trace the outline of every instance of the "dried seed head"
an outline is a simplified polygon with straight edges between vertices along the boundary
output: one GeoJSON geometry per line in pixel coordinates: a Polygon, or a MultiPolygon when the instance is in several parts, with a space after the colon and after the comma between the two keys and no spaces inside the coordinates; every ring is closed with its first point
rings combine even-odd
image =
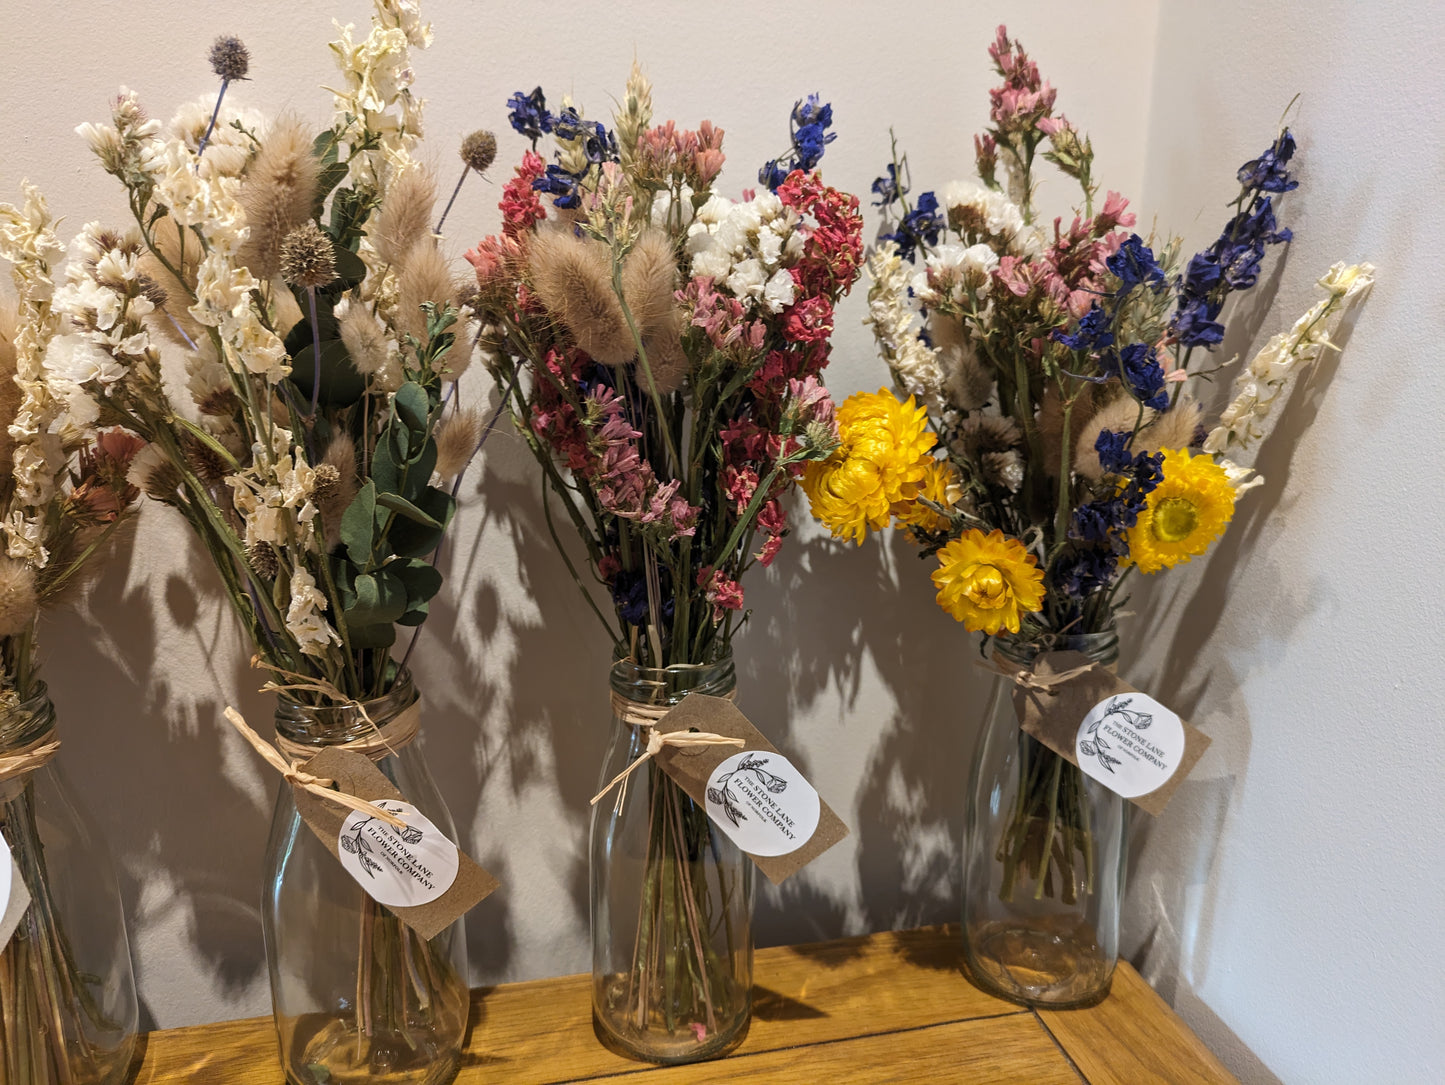
{"type": "Polygon", "coordinates": [[[224,81],[232,81],[244,79],[249,69],[249,52],[245,45],[237,38],[232,36],[222,36],[217,38],[210,50],[209,61],[213,71],[224,81]]]}
{"type": "Polygon", "coordinates": [[[219,485],[231,472],[223,458],[206,442],[188,432],[182,435],[181,445],[188,464],[195,473],[197,477],[209,485],[219,485]]]}
{"type": "Polygon", "coordinates": [[[299,118],[283,117],[272,126],[243,176],[239,194],[248,228],[248,235],[240,250],[239,259],[259,280],[270,281],[279,273],[281,248],[287,236],[310,219],[317,191],[320,163],[313,151],[313,132],[299,118]]]}
{"type": "Polygon", "coordinates": [[[431,238],[423,238],[414,244],[401,263],[397,286],[397,307],[396,324],[401,331],[415,336],[419,342],[425,343],[427,335],[427,318],[420,306],[427,302],[433,303],[439,311],[450,305],[455,307],[458,290],[449,265],[431,238]]]}
{"type": "Polygon", "coordinates": [[[389,356],[388,342],[384,330],[364,304],[351,304],[339,318],[339,335],[348,352],[353,367],[363,376],[370,376],[382,368],[389,356]]]}
{"type": "Polygon", "coordinates": [[[277,557],[271,545],[263,542],[253,544],[246,549],[246,559],[252,571],[258,579],[269,582],[275,580],[279,567],[277,557]]]}
{"type": "Polygon", "coordinates": [[[34,573],[28,563],[19,559],[0,556],[0,636],[13,636],[24,632],[34,620],[38,611],[38,605],[34,573]]]}
{"type": "Polygon", "coordinates": [[[436,472],[444,480],[451,481],[465,468],[481,438],[483,426],[480,414],[474,408],[466,408],[448,416],[439,428],[436,437],[437,449],[436,472]]]}
{"type": "Polygon", "coordinates": [[[469,134],[463,139],[460,149],[460,156],[470,169],[480,174],[485,172],[495,160],[497,152],[497,144],[495,136],[490,131],[479,129],[469,134]]]}
{"type": "Polygon", "coordinates": [[[126,474],[127,481],[153,499],[169,504],[177,504],[177,493],[184,481],[181,471],[153,444],[149,444],[135,455],[126,474]]]}
{"type": "Polygon", "coordinates": [[[384,263],[396,265],[402,263],[410,249],[421,239],[429,235],[432,208],[435,201],[435,187],[433,178],[427,169],[416,166],[393,176],[387,186],[379,209],[368,222],[367,231],[369,239],[384,263]]]}
{"type": "Polygon", "coordinates": [[[565,327],[580,348],[597,361],[612,367],[627,364],[637,352],[620,303],[612,287],[610,249],[601,242],[575,236],[567,229],[536,233],[530,241],[527,253],[527,265],[533,291],[551,316],[565,327]]]}
{"type": "Polygon", "coordinates": [[[323,462],[315,467],[314,472],[313,495],[318,503],[325,502],[335,494],[340,485],[340,472],[337,467],[329,463],[323,462]]]}
{"type": "Polygon", "coordinates": [[[332,552],[340,543],[340,519],[358,491],[356,452],[355,444],[351,437],[343,433],[333,437],[320,464],[316,468],[317,483],[315,493],[326,551],[332,552]]]}
{"type": "Polygon", "coordinates": [[[337,279],[332,242],[314,221],[309,220],[286,235],[281,247],[280,268],[282,278],[289,284],[304,288],[322,287],[337,279]]]}

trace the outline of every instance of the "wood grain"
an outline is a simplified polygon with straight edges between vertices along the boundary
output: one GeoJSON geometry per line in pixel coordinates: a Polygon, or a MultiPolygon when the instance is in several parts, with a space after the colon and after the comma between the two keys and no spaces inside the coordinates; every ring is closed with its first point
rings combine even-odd
{"type": "MultiPolygon", "coordinates": [[[[959,968],[957,934],[953,928],[924,928],[809,945],[760,949],[755,956],[754,1014],[748,1036],[732,1056],[999,1014],[1020,1012],[1020,1008],[979,991],[965,980],[959,968]]],[[[506,1080],[531,1085],[638,1069],[637,1063],[602,1049],[592,1030],[589,977],[578,976],[499,987],[480,992],[474,1003],[474,1025],[469,1055],[457,1085],[480,1085],[491,1072],[507,1067],[506,1080]]]]}
{"type": "Polygon", "coordinates": [[[1159,1081],[1172,1085],[1239,1085],[1235,1079],[1162,999],[1129,964],[1122,963],[1117,967],[1109,997],[1093,1008],[1067,1011],[1038,1011],[1038,1017],[1074,1061],[1091,1085],[1137,1085],[1159,1081]]]}
{"type": "MultiPolygon", "coordinates": [[[[1075,1083],[1136,1085],[1150,1080],[1194,1084],[1235,1081],[1131,968],[1121,964],[1109,999],[1089,1010],[1036,1014],[983,993],[965,980],[960,969],[956,926],[872,935],[811,945],[762,949],[755,956],[754,1018],[746,1039],[726,1060],[684,1067],[654,1067],[622,1057],[602,1046],[592,1032],[589,976],[581,974],[474,991],[470,1039],[456,1085],[504,1082],[530,1085],[596,1080],[665,1082],[758,1081],[798,1083],[876,1081],[1075,1083]]],[[[281,1078],[275,1034],[269,1017],[157,1032],[146,1037],[135,1085],[279,1085],[281,1078]]]]}
{"type": "Polygon", "coordinates": [[[733,1085],[742,1082],[795,1083],[802,1085],[893,1082],[994,1085],[1081,1085],[1081,1078],[1035,1018],[1027,1012],[996,1018],[974,1020],[748,1055],[735,1054],[716,1063],[664,1068],[602,1079],[620,1085],[666,1085],[685,1082],[694,1085],[733,1085]]]}

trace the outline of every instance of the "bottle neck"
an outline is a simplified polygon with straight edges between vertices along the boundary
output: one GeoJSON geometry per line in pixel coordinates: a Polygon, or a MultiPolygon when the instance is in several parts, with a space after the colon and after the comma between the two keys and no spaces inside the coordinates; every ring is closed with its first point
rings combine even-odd
{"type": "Polygon", "coordinates": [[[731,651],[724,651],[713,661],[701,664],[681,664],[663,668],[642,667],[629,659],[615,660],[610,673],[610,685],[614,700],[656,707],[671,707],[692,693],[729,698],[736,692],[736,673],[731,651]]]}
{"type": "Polygon", "coordinates": [[[49,698],[46,684],[42,681],[35,683],[35,691],[30,698],[6,704],[0,702],[0,755],[30,747],[53,732],[55,723],[55,709],[49,698]]]}
{"type": "Polygon", "coordinates": [[[1029,667],[1038,656],[1048,652],[1071,651],[1081,653],[1094,663],[1103,666],[1114,665],[1118,659],[1118,633],[1114,628],[1097,633],[1052,635],[1026,641],[1005,635],[993,638],[992,647],[1001,657],[1018,666],[1029,667]]]}
{"type": "Polygon", "coordinates": [[[375,743],[379,730],[384,731],[402,722],[404,716],[418,703],[419,695],[409,675],[403,675],[387,694],[365,702],[320,706],[302,704],[291,700],[283,694],[278,697],[275,720],[278,738],[295,745],[313,747],[375,743]]]}

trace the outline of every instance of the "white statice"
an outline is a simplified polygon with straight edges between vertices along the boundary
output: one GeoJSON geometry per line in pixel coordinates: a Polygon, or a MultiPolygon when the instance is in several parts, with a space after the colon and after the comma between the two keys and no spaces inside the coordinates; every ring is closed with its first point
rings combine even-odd
{"type": "MultiPolygon", "coordinates": [[[[680,215],[681,224],[685,228],[695,221],[695,214],[692,204],[693,191],[690,186],[683,184],[680,197],[675,202],[671,189],[664,189],[654,194],[650,210],[650,220],[653,225],[663,229],[670,229],[674,213],[680,215]]],[[[715,196],[707,202],[718,201],[727,206],[731,202],[715,196]]]]}
{"type": "Polygon", "coordinates": [[[4,535],[7,557],[24,561],[38,569],[44,568],[48,562],[49,552],[43,544],[45,529],[43,520],[38,517],[28,517],[19,509],[10,512],[8,516],[0,525],[0,534],[4,535]]]}
{"type": "MultiPolygon", "coordinates": [[[[44,196],[36,186],[26,184],[24,205],[0,204],[0,257],[10,262],[19,297],[17,329],[13,345],[16,357],[15,381],[21,390],[19,407],[7,430],[15,443],[11,458],[15,500],[24,510],[42,509],[55,493],[58,477],[65,471],[67,459],[58,434],[62,404],[47,385],[43,360],[50,341],[61,327],[61,313],[55,303],[55,267],[64,251],[55,234],[44,196]]],[[[31,539],[39,529],[39,516],[18,512],[19,525],[5,528],[12,552],[18,538],[31,539]]],[[[39,545],[23,547],[28,560],[41,567],[48,556],[39,545]]]]}
{"type": "Polygon", "coordinates": [[[355,25],[334,23],[339,38],[329,43],[343,80],[342,87],[329,87],[335,103],[335,126],[343,139],[356,145],[366,142],[368,134],[379,138],[379,148],[362,152],[353,160],[352,175],[364,186],[381,188],[389,169],[404,169],[413,165],[412,153],[422,136],[423,101],[411,93],[414,76],[409,49],[428,47],[432,37],[430,24],[423,24],[414,0],[376,0],[370,33],[358,43],[354,38],[355,25]]]}
{"type": "Polygon", "coordinates": [[[911,274],[896,245],[890,241],[882,244],[868,260],[867,267],[871,282],[868,294],[869,314],[863,321],[870,328],[885,360],[899,381],[910,394],[921,397],[930,407],[940,407],[944,375],[936,352],[920,339],[915,325],[918,316],[908,296],[911,274]]]}
{"type": "Polygon", "coordinates": [[[340,637],[323,615],[327,602],[326,596],[317,588],[315,578],[305,568],[297,568],[290,575],[290,600],[285,621],[287,629],[305,655],[323,657],[331,645],[341,643],[340,637]]]}
{"type": "Polygon", "coordinates": [[[153,371],[153,344],[144,320],[155,311],[155,304],[142,291],[138,238],[131,235],[118,239],[93,221],[72,241],[65,282],[55,293],[55,309],[69,319],[72,332],[53,339],[43,361],[44,377],[54,396],[65,401],[74,415],[83,422],[94,421],[99,412],[94,402],[88,402],[96,391],[108,396],[138,367],[148,375],[153,371]]]}
{"type": "MultiPolygon", "coordinates": [[[[223,103],[199,163],[199,171],[207,179],[214,176],[238,177],[242,174],[266,131],[266,119],[259,111],[235,106],[228,98],[223,103]]],[[[181,105],[165,128],[166,137],[182,142],[194,155],[211,121],[216,97],[213,92],[181,105]]]]}
{"type": "Polygon", "coordinates": [[[989,245],[981,243],[970,246],[949,242],[938,246],[925,257],[924,267],[913,276],[911,286],[915,296],[924,307],[933,308],[945,303],[962,304],[965,289],[980,299],[987,298],[993,274],[999,263],[998,255],[989,245]]]}
{"type": "Polygon", "coordinates": [[[254,464],[243,471],[226,479],[234,494],[233,505],[244,520],[246,546],[264,543],[279,547],[294,545],[304,552],[313,546],[317,509],[314,503],[315,471],[292,446],[290,431],[273,426],[271,448],[258,441],[253,447],[254,464]]]}
{"type": "Polygon", "coordinates": [[[962,216],[964,222],[1004,241],[1011,252],[1026,256],[1038,254],[1044,246],[1045,238],[1041,231],[1027,226],[1020,206],[1002,192],[984,187],[969,181],[952,181],[943,191],[943,204],[951,222],[962,216]]]}
{"type": "Polygon", "coordinates": [[[686,251],[690,259],[690,275],[712,279],[716,287],[733,295],[749,310],[760,308],[776,315],[796,300],[796,285],[787,269],[801,255],[804,239],[798,228],[801,218],[770,192],[762,192],[750,201],[737,203],[715,194],[698,211],[687,231],[686,251]]]}
{"type": "Polygon", "coordinates": [[[1329,294],[1303,315],[1288,332],[1274,335],[1236,378],[1236,397],[1221,414],[1218,425],[1209,433],[1203,445],[1204,451],[1215,454],[1244,449],[1264,436],[1262,425],[1295,372],[1317,360],[1326,349],[1333,348],[1331,333],[1347,306],[1373,284],[1374,267],[1368,263],[1350,266],[1338,262],[1318,284],[1329,294]]]}
{"type": "Polygon", "coordinates": [[[170,219],[178,225],[194,227],[205,240],[208,251],[233,256],[246,238],[245,213],[237,197],[240,184],[239,178],[200,170],[197,156],[182,140],[173,138],[165,141],[152,141],[141,152],[139,167],[151,176],[155,186],[155,199],[167,207],[170,219]]]}

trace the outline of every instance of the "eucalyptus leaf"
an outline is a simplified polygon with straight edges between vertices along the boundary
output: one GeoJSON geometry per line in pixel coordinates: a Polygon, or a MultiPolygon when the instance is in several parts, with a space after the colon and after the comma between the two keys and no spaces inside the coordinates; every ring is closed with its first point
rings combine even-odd
{"type": "Polygon", "coordinates": [[[425,390],[417,383],[408,381],[398,389],[393,398],[393,408],[396,416],[402,420],[415,436],[424,437],[430,433],[430,402],[425,390]]]}
{"type": "MultiPolygon", "coordinates": [[[[330,406],[345,407],[358,402],[365,393],[365,378],[354,368],[345,345],[338,339],[321,342],[321,381],[320,402],[330,406]]],[[[311,395],[314,377],[314,346],[309,342],[292,356],[291,380],[307,398],[311,395]]]]}
{"type": "Polygon", "coordinates": [[[429,486],[424,489],[416,503],[417,507],[439,526],[430,527],[411,519],[399,517],[395,520],[386,540],[394,553],[401,557],[420,558],[429,555],[441,542],[445,528],[449,523],[455,508],[455,500],[444,491],[429,486]]]}
{"type": "Polygon", "coordinates": [[[376,498],[377,504],[419,524],[439,531],[444,529],[444,525],[438,522],[411,502],[397,494],[379,493],[376,498]]]}
{"type": "Polygon", "coordinates": [[[369,478],[341,516],[340,537],[352,562],[363,568],[369,566],[375,546],[376,483],[369,478]]]}
{"type": "Polygon", "coordinates": [[[405,612],[407,605],[406,590],[400,579],[385,568],[381,568],[372,573],[362,573],[355,578],[356,603],[346,611],[348,627],[356,626],[361,627],[394,622],[405,612]]]}

